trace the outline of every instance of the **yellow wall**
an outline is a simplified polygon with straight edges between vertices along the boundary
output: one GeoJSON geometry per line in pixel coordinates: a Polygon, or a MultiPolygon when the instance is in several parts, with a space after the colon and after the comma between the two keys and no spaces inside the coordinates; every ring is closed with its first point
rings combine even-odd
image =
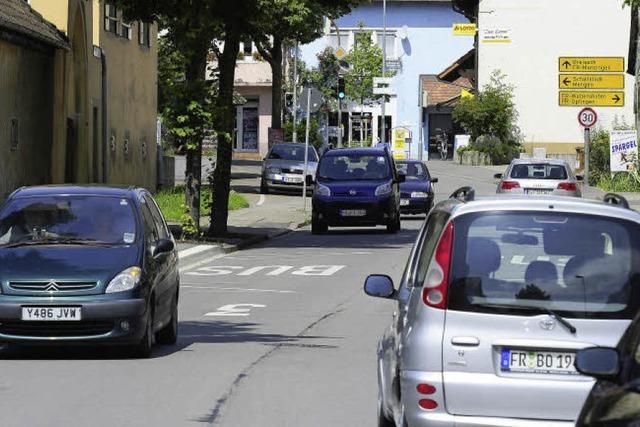
{"type": "Polygon", "coordinates": [[[550,142],[544,143],[528,142],[524,142],[523,146],[525,150],[528,154],[533,154],[533,148],[546,148],[547,154],[556,155],[571,154],[576,155],[576,147],[583,147],[583,144],[576,143],[562,142],[550,142]]]}
{"type": "Polygon", "coordinates": [[[60,30],[65,33],[68,33],[69,11],[69,0],[31,0],[30,3],[32,8],[42,15],[47,20],[55,25],[60,30]]]}

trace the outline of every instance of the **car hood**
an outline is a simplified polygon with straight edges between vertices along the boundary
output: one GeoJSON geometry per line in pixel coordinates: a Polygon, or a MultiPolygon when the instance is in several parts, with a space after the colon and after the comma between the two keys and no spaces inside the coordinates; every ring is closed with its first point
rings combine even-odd
{"type": "MultiPolygon", "coordinates": [[[[264,161],[264,168],[271,167],[294,169],[298,170],[302,172],[304,169],[304,161],[289,160],[277,159],[268,159],[264,161]]],[[[309,161],[308,164],[308,170],[314,173],[317,167],[317,162],[309,161]]]]}
{"type": "Polygon", "coordinates": [[[390,182],[390,180],[361,180],[339,181],[327,181],[323,180],[318,183],[327,187],[331,190],[331,194],[337,196],[367,197],[369,196],[374,197],[376,188],[381,185],[390,182]]]}
{"type": "Polygon", "coordinates": [[[46,281],[50,280],[65,281],[95,281],[105,285],[117,274],[126,268],[140,264],[140,251],[137,245],[104,247],[63,245],[48,245],[46,246],[28,246],[0,249],[0,283],[11,281],[46,281]]]}
{"type": "Polygon", "coordinates": [[[402,193],[421,192],[429,192],[430,186],[430,181],[413,180],[409,180],[404,182],[400,184],[400,189],[402,193]]]}

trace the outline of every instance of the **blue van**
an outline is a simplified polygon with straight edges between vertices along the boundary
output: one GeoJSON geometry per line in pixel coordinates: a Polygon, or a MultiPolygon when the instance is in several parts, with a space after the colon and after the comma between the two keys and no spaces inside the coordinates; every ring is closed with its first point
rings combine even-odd
{"type": "Polygon", "coordinates": [[[317,170],[312,207],[312,234],[324,234],[330,226],[340,226],[345,227],[386,225],[388,233],[397,233],[400,229],[400,193],[399,184],[405,180],[405,176],[397,173],[393,158],[389,150],[384,148],[361,148],[328,150],[322,157],[317,170]]]}

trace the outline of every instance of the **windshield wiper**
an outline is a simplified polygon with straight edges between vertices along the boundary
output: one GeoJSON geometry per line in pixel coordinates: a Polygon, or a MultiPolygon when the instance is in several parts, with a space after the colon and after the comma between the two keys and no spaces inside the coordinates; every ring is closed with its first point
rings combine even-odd
{"type": "Polygon", "coordinates": [[[503,304],[481,303],[472,303],[473,306],[477,306],[500,309],[515,309],[532,310],[545,313],[552,317],[570,331],[570,333],[574,334],[578,331],[572,324],[557,313],[555,311],[548,308],[539,306],[531,305],[515,305],[503,304]]]}
{"type": "Polygon", "coordinates": [[[1,248],[10,248],[24,246],[46,245],[57,244],[82,245],[99,246],[109,246],[109,243],[91,239],[57,237],[55,238],[50,238],[34,240],[26,240],[0,245],[1,248]]]}

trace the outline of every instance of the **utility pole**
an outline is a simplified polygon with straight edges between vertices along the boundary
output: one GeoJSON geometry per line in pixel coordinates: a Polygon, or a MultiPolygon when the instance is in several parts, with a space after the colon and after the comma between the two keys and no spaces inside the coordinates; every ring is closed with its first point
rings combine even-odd
{"type": "MultiPolygon", "coordinates": [[[[386,37],[387,33],[386,28],[387,23],[386,18],[386,0],[383,0],[383,31],[382,54],[382,77],[386,77],[386,37]]],[[[381,143],[384,144],[386,143],[386,107],[386,95],[383,95],[383,99],[381,109],[382,120],[381,127],[381,143]]]]}
{"type": "Polygon", "coordinates": [[[292,111],[293,119],[293,125],[292,142],[297,144],[297,94],[298,72],[297,62],[298,50],[298,41],[296,41],[294,49],[294,74],[293,81],[294,79],[293,86],[293,113],[292,111]]]}
{"type": "Polygon", "coordinates": [[[309,146],[310,124],[311,93],[311,85],[307,89],[307,96],[306,117],[305,140],[304,164],[303,185],[303,209],[306,213],[307,199],[307,180],[306,182],[308,171],[308,150],[309,146]]]}

